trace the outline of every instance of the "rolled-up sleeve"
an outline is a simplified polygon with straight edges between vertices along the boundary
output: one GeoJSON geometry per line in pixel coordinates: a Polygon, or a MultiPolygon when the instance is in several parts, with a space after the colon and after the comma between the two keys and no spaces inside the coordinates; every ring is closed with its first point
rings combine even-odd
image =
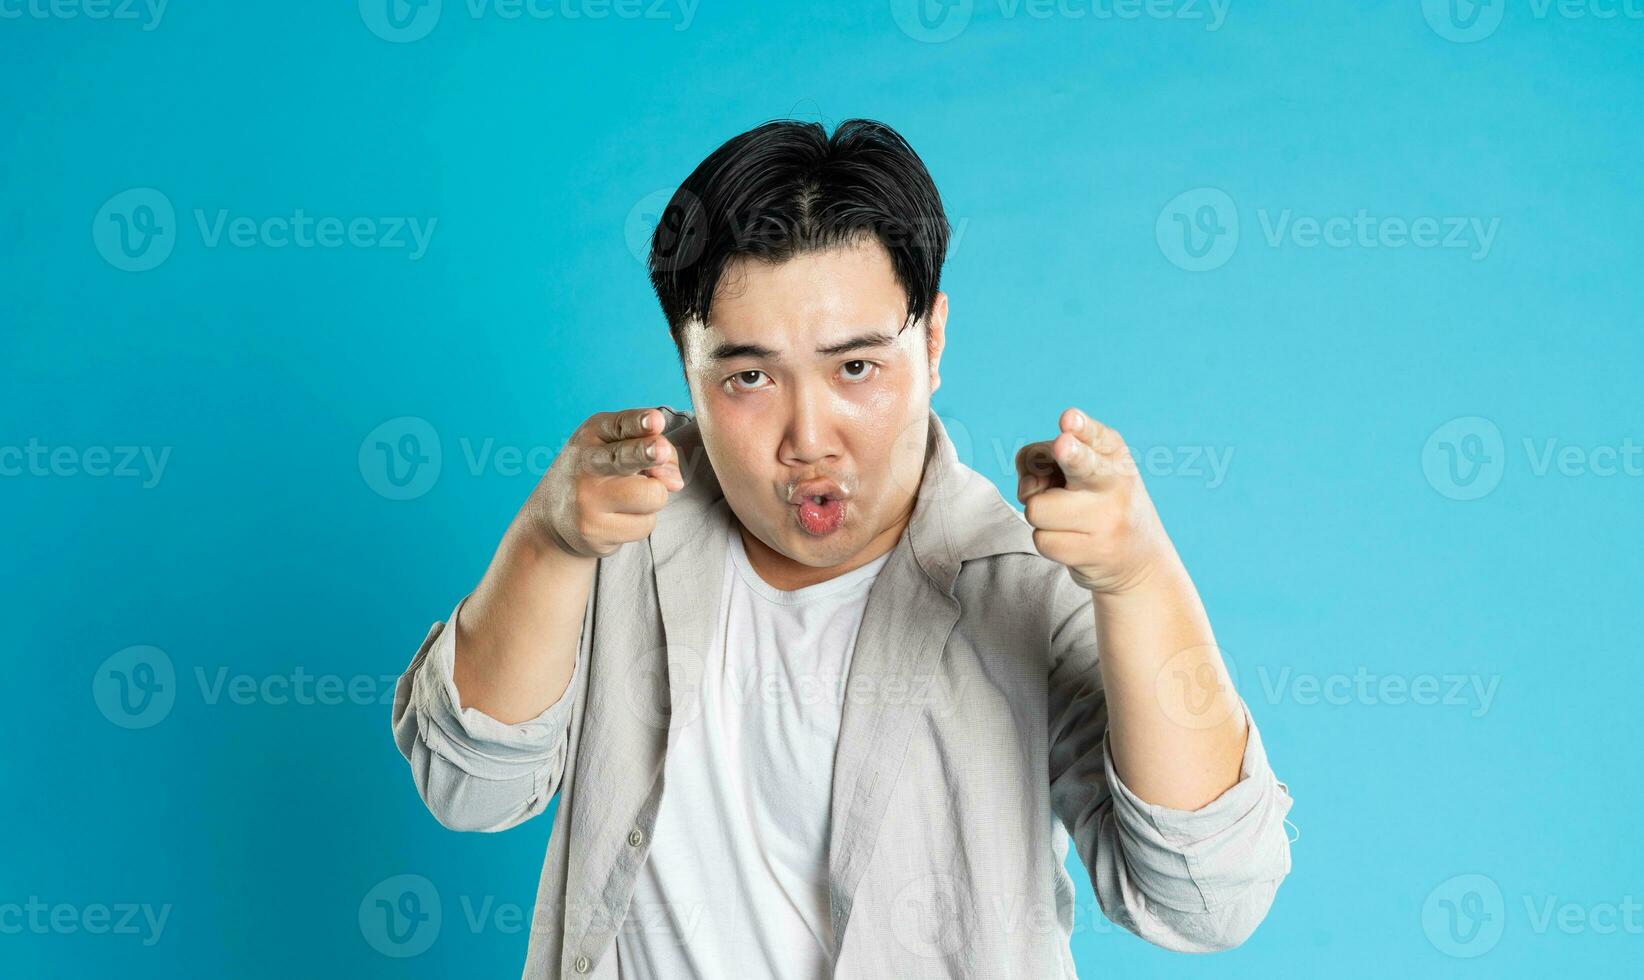
{"type": "Polygon", "coordinates": [[[455,831],[502,832],[544,811],[559,787],[566,763],[572,707],[585,670],[580,654],[565,692],[539,715],[519,724],[506,724],[472,707],[463,708],[454,679],[456,621],[466,596],[444,623],[435,622],[397,684],[391,721],[396,745],[410,765],[416,790],[439,823],[455,831]]]}
{"type": "Polygon", "coordinates": [[[1260,733],[1241,699],[1249,730],[1238,781],[1205,806],[1191,812],[1144,802],[1118,777],[1109,747],[1106,701],[1101,684],[1087,595],[1083,610],[1064,618],[1055,638],[1058,657],[1051,676],[1051,800],[1091,878],[1100,907],[1112,921],[1157,946],[1184,952],[1207,952],[1232,948],[1248,938],[1264,918],[1292,862],[1284,820],[1292,805],[1291,795],[1270,769],[1260,733]]]}

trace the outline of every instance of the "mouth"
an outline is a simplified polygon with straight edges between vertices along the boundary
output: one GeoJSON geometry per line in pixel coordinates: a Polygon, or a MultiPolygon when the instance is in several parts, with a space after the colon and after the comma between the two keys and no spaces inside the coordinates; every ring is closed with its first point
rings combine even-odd
{"type": "Polygon", "coordinates": [[[848,495],[835,482],[826,479],[806,481],[795,487],[789,498],[790,505],[794,510],[796,522],[804,532],[814,537],[824,537],[837,531],[844,524],[848,495]]]}
{"type": "Polygon", "coordinates": [[[805,481],[794,486],[788,498],[790,504],[798,504],[807,499],[822,499],[843,500],[849,496],[834,481],[826,479],[814,479],[805,481]]]}

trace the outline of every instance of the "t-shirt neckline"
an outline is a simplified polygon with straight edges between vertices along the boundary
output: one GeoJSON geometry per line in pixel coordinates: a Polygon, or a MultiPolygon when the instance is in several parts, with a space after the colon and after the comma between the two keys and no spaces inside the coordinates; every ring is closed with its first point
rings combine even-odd
{"type": "Polygon", "coordinates": [[[888,552],[863,565],[827,580],[794,590],[785,590],[774,587],[763,579],[752,566],[734,519],[726,524],[729,537],[727,550],[732,565],[739,578],[752,592],[773,603],[783,605],[797,605],[817,600],[864,584],[874,579],[893,553],[888,552]]]}

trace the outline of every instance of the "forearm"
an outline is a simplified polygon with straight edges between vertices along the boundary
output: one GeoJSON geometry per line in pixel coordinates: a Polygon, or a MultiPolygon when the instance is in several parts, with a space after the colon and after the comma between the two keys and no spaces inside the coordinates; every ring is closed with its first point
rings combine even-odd
{"type": "Polygon", "coordinates": [[[1116,593],[1092,593],[1101,674],[1108,702],[1110,743],[1117,774],[1134,793],[1146,802],[1183,810],[1195,810],[1212,801],[1237,782],[1248,733],[1240,703],[1223,664],[1207,616],[1186,568],[1174,556],[1131,589],[1116,593]]]}
{"type": "Polygon", "coordinates": [[[453,676],[464,708],[472,707],[506,724],[517,724],[535,717],[561,697],[573,677],[588,596],[594,579],[598,559],[570,555],[518,517],[503,538],[483,578],[458,615],[453,676]]]}

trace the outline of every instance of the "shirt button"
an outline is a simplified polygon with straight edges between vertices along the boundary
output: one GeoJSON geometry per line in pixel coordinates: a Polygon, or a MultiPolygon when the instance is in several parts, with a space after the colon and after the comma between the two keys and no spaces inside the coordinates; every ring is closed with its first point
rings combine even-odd
{"type": "Polygon", "coordinates": [[[632,846],[637,847],[641,846],[645,840],[644,832],[638,829],[634,829],[629,834],[627,838],[628,843],[632,846]]]}
{"type": "Polygon", "coordinates": [[[575,959],[573,965],[576,972],[581,973],[588,973],[590,966],[590,962],[586,956],[579,955],[575,959]]]}

